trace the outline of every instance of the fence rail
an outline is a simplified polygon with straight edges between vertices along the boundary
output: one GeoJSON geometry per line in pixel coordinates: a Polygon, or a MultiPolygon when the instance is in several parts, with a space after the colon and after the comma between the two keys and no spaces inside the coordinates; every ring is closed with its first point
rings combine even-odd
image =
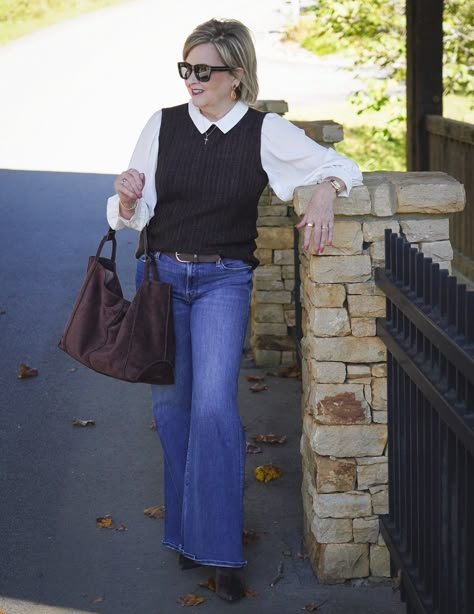
{"type": "Polygon", "coordinates": [[[474,584],[471,579],[474,569],[474,293],[469,291],[452,276],[388,229],[385,235],[385,269],[376,269],[375,282],[386,293],[386,319],[377,319],[377,334],[385,341],[388,351],[389,514],[381,518],[381,528],[395,566],[401,573],[401,592],[409,614],[469,614],[474,612],[474,584]]]}
{"type": "Polygon", "coordinates": [[[450,238],[455,250],[454,266],[474,281],[474,174],[472,170],[474,166],[474,125],[434,115],[427,115],[426,120],[426,129],[428,137],[429,159],[429,170],[446,172],[465,185],[466,194],[466,206],[463,211],[451,216],[450,225],[450,238]]]}

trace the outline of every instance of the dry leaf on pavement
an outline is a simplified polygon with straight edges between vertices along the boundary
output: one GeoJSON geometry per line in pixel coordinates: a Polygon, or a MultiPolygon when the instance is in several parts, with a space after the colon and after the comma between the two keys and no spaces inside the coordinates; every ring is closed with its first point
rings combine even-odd
{"type": "Polygon", "coordinates": [[[202,582],[198,583],[198,585],[204,588],[206,588],[213,592],[217,591],[216,590],[216,586],[214,578],[210,577],[209,577],[207,581],[208,582],[202,582]]]}
{"type": "Polygon", "coordinates": [[[255,476],[258,481],[265,482],[280,478],[282,474],[282,470],[280,467],[270,464],[267,464],[259,466],[255,469],[255,476]]]}
{"type": "Polygon", "coordinates": [[[164,518],[165,510],[165,506],[163,505],[157,505],[159,506],[154,506],[147,508],[144,510],[144,514],[152,518],[160,518],[158,519],[164,518]]]}
{"type": "Polygon", "coordinates": [[[265,384],[257,382],[248,388],[253,392],[260,392],[266,390],[267,390],[267,386],[265,384]]]}
{"type": "Polygon", "coordinates": [[[75,426],[85,427],[90,426],[95,426],[95,421],[93,420],[87,419],[85,420],[77,418],[73,418],[72,423],[75,426]]]}
{"type": "Polygon", "coordinates": [[[195,606],[200,604],[206,600],[202,597],[192,593],[188,593],[179,598],[177,601],[178,604],[184,606],[195,606]]]}
{"type": "Polygon", "coordinates": [[[244,529],[243,532],[243,545],[247,545],[252,543],[258,538],[258,534],[254,530],[250,530],[244,529]]]}
{"type": "Polygon", "coordinates": [[[106,516],[98,517],[96,519],[96,527],[99,528],[115,528],[114,522],[111,516],[109,515],[104,515],[106,516]]]}
{"type": "Polygon", "coordinates": [[[34,368],[32,368],[28,365],[25,363],[21,363],[19,366],[19,370],[18,372],[17,379],[24,379],[38,376],[38,369],[34,368]]]}
{"type": "Polygon", "coordinates": [[[287,442],[287,436],[281,436],[271,433],[267,434],[261,434],[254,437],[255,441],[260,443],[277,444],[283,444],[287,442]]]}
{"type": "Polygon", "coordinates": [[[245,376],[245,377],[247,381],[252,381],[256,382],[263,381],[265,377],[266,376],[262,374],[260,375],[253,375],[249,374],[245,376]]]}
{"type": "Polygon", "coordinates": [[[326,603],[327,599],[319,604],[315,603],[316,602],[311,602],[305,605],[302,609],[309,612],[319,611],[319,610],[324,603],[326,603]]]}
{"type": "Polygon", "coordinates": [[[254,454],[261,453],[262,451],[262,449],[258,446],[249,442],[246,442],[246,453],[250,454],[254,454]]]}

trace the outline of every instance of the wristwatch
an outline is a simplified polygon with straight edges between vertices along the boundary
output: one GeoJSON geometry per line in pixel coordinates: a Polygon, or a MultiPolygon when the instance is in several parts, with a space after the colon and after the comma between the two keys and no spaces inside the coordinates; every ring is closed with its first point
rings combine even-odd
{"type": "Polygon", "coordinates": [[[338,194],[342,191],[342,186],[340,182],[335,179],[325,179],[321,182],[328,182],[334,189],[337,195],[338,194]]]}

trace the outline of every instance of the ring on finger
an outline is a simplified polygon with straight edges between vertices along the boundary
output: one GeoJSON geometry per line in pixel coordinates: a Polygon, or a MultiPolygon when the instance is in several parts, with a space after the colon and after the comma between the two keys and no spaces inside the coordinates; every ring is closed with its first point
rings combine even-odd
{"type": "Polygon", "coordinates": [[[122,178],[121,181],[122,186],[123,184],[127,183],[127,179],[126,178],[122,178]]]}
{"type": "Polygon", "coordinates": [[[315,224],[313,223],[306,223],[306,226],[310,227],[314,227],[315,224]]]}

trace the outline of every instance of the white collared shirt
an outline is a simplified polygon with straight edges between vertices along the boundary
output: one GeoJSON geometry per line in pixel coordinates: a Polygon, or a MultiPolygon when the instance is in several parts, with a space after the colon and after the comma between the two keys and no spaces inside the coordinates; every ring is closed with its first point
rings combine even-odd
{"type": "MultiPolygon", "coordinates": [[[[328,176],[339,177],[346,185],[346,189],[339,196],[347,196],[353,186],[362,184],[362,175],[356,163],[332,149],[321,146],[307,136],[304,131],[285,119],[274,113],[267,113],[263,121],[261,140],[261,157],[262,165],[268,176],[270,186],[282,201],[291,201],[295,187],[318,183],[328,176]]],[[[134,214],[128,221],[119,215],[119,196],[115,195],[109,198],[107,204],[107,219],[111,228],[118,230],[127,227],[141,231],[154,214],[157,197],[155,183],[162,113],[161,109],[153,114],[144,127],[136,145],[130,161],[129,168],[134,168],[145,175],[145,185],[134,214]]],[[[213,122],[207,118],[189,100],[188,107],[189,115],[199,132],[203,134],[214,124],[225,134],[242,119],[249,107],[239,100],[230,111],[220,119],[213,122]]]]}

